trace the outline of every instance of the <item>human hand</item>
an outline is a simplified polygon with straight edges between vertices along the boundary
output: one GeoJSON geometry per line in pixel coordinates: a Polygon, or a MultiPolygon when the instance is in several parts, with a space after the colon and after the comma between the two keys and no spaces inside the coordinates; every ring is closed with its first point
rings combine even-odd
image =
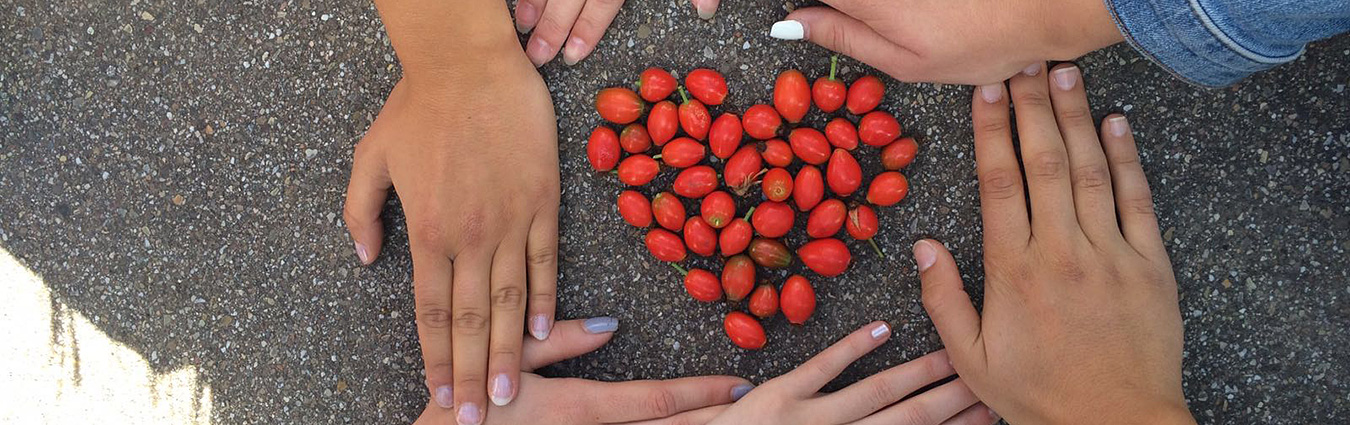
{"type": "MultiPolygon", "coordinates": [[[[592,425],[641,421],[651,425],[680,423],[681,413],[732,402],[734,393],[743,394],[751,386],[744,379],[727,376],[709,376],[663,380],[619,382],[602,382],[571,378],[546,378],[524,372],[521,376],[524,382],[517,400],[508,406],[490,408],[491,413],[486,419],[486,424],[510,424],[545,423],[560,425],[592,425]]],[[[521,366],[526,372],[593,351],[608,342],[619,323],[610,317],[558,322],[550,338],[544,341],[525,340],[521,366]]],[[[430,403],[415,423],[419,425],[440,425],[452,422],[451,411],[430,403]]]]}
{"type": "Polygon", "coordinates": [[[418,330],[429,390],[440,407],[458,406],[461,419],[481,418],[487,392],[495,405],[508,404],[519,388],[521,337],[528,308],[531,335],[543,341],[549,334],[555,310],[559,178],[554,111],[542,79],[517,48],[510,46],[465,56],[465,68],[423,68],[424,75],[407,70],[355,151],[344,216],[362,262],[369,265],[380,253],[383,229],[379,217],[391,185],[396,189],[406,214],[414,269],[413,288],[418,330]]]}
{"type": "Polygon", "coordinates": [[[591,53],[623,5],[624,0],[518,0],[514,14],[517,31],[523,34],[533,31],[525,47],[526,54],[535,66],[541,66],[550,61],[562,50],[564,63],[570,66],[576,64],[591,53]]]}
{"type": "Polygon", "coordinates": [[[923,281],[923,300],[958,373],[979,397],[1011,423],[1067,424],[1090,423],[1195,423],[1187,410],[1181,384],[1182,329],[1176,282],[1159,232],[1147,181],[1125,116],[1111,115],[1104,120],[1100,137],[1094,127],[1079,68],[1065,63],[1046,75],[1044,67],[1014,76],[1009,83],[1021,150],[1015,152],[1008,109],[1009,95],[1001,82],[977,88],[971,103],[984,235],[985,298],[982,315],[972,307],[951,254],[936,241],[919,241],[913,251],[923,281]]]}
{"type": "MultiPolygon", "coordinates": [[[[832,380],[850,364],[887,341],[891,335],[889,327],[885,322],[873,322],[849,335],[790,372],[762,384],[716,416],[710,424],[766,424],[781,425],[804,424],[818,425],[822,424],[975,425],[997,423],[998,417],[980,402],[960,377],[903,400],[907,396],[955,373],[944,351],[938,351],[873,375],[835,393],[825,394],[818,393],[819,389],[832,380]]],[[[718,405],[704,411],[724,409],[718,405]]]]}
{"type": "Polygon", "coordinates": [[[800,31],[791,22],[780,22],[774,26],[773,36],[787,39],[806,39],[827,48],[855,58],[900,80],[966,84],[982,84],[1002,81],[1032,64],[1039,66],[1044,60],[1070,60],[1094,50],[1120,42],[1123,38],[1102,0],[1066,0],[1062,1],[1014,0],[995,2],[975,0],[898,0],[880,1],[858,0],[822,0],[833,7],[808,7],[793,11],[784,19],[801,23],[800,31]]]}

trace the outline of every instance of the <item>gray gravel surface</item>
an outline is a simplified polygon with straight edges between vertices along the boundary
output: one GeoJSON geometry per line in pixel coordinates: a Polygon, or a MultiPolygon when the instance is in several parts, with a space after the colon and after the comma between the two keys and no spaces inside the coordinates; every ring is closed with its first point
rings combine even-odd
{"type": "MultiPolygon", "coordinates": [[[[401,72],[372,5],[359,1],[201,2],[19,2],[0,9],[0,245],[41,276],[58,302],[88,315],[106,334],[143,354],[157,371],[195,364],[212,390],[214,423],[404,423],[414,418],[424,397],[413,319],[408,241],[396,200],[387,212],[388,245],[373,268],[358,268],[340,213],[352,149],[401,72]]],[[[1350,306],[1350,238],[1350,37],[1311,45],[1305,57],[1228,89],[1203,90],[1174,79],[1123,45],[1082,58],[1096,115],[1122,111],[1133,120],[1181,290],[1185,332],[1185,392],[1200,423],[1344,423],[1350,420],[1350,306]]],[[[542,68],[558,112],[562,165],[561,316],[616,316],[623,327],[608,347],[549,369],[547,373],[610,380],[726,373],[761,381],[784,372],[856,327],[879,318],[895,324],[896,339],[846,372],[832,388],[939,348],[939,342],[918,301],[919,287],[906,247],[920,237],[937,237],[953,248],[973,294],[979,292],[981,247],[969,117],[969,86],[889,83],[885,108],[900,114],[907,133],[920,139],[921,157],[908,171],[913,191],[902,205],[882,213],[884,260],[854,243],[860,261],[844,276],[817,282],[821,305],[809,327],[789,327],[781,317],[768,321],[770,347],[754,354],[732,348],[720,329],[726,306],[695,303],[684,294],[675,271],[646,255],[639,231],[622,223],[611,206],[621,187],[613,178],[589,172],[584,153],[584,138],[598,121],[589,98],[600,87],[629,84],[648,65],[682,71],[704,66],[722,69],[734,91],[724,111],[768,101],[774,74],[795,67],[813,78],[828,68],[828,52],[808,44],[773,41],[766,30],[792,3],[727,1],[714,21],[699,21],[683,0],[628,3],[593,56],[573,68],[555,62],[542,68]]],[[[842,74],[848,80],[872,71],[847,59],[842,74]]]]}

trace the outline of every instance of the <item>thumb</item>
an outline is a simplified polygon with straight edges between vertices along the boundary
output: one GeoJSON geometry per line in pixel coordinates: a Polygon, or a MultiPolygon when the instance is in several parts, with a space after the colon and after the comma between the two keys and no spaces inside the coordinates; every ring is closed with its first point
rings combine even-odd
{"type": "Polygon", "coordinates": [[[533,338],[526,338],[522,350],[521,369],[527,372],[594,351],[608,342],[612,337],[618,326],[618,320],[610,317],[597,317],[589,319],[561,321],[556,324],[546,340],[540,341],[533,338]]]}
{"type": "Polygon", "coordinates": [[[368,138],[357,144],[343,214],[343,219],[353,240],[358,258],[363,265],[370,265],[379,254],[382,245],[383,229],[380,214],[387,199],[391,181],[385,166],[383,155],[373,149],[375,145],[368,138]]]}
{"type": "Polygon", "coordinates": [[[922,302],[952,359],[954,364],[984,364],[981,333],[981,319],[971,302],[952,256],[941,244],[933,240],[920,240],[913,246],[913,252],[922,282],[922,302]]]}
{"type": "Polygon", "coordinates": [[[708,20],[712,19],[720,4],[720,0],[691,0],[699,18],[701,19],[708,20]]]}
{"type": "Polygon", "coordinates": [[[915,79],[914,71],[920,60],[913,52],[892,42],[863,22],[840,11],[826,7],[808,7],[793,11],[784,20],[774,24],[770,35],[776,38],[790,40],[805,39],[826,48],[857,59],[900,80],[911,81],[915,79]]]}

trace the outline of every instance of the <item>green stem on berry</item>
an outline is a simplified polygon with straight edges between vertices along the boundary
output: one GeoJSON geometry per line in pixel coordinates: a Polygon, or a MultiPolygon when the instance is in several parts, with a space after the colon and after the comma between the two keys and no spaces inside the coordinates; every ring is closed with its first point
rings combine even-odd
{"type": "Polygon", "coordinates": [[[667,263],[670,265],[678,271],[683,275],[687,275],[689,273],[686,269],[675,263],[671,262],[672,263],[667,263]]]}
{"type": "Polygon", "coordinates": [[[879,257],[884,258],[885,258],[885,255],[879,246],[875,241],[874,239],[868,239],[868,241],[879,257]]]}
{"type": "Polygon", "coordinates": [[[683,103],[687,104],[688,102],[689,104],[689,99],[685,88],[681,85],[677,87],[683,103]]]}
{"type": "Polygon", "coordinates": [[[837,81],[836,74],[838,58],[837,54],[831,56],[831,63],[829,75],[828,79],[832,81],[837,81]]]}
{"type": "Polygon", "coordinates": [[[751,206],[753,207],[749,208],[744,216],[744,219],[748,221],[750,220],[751,216],[754,211],[756,207],[751,206]]]}
{"type": "Polygon", "coordinates": [[[662,158],[662,154],[658,154],[651,157],[653,158],[651,159],[658,160],[662,158]]]}

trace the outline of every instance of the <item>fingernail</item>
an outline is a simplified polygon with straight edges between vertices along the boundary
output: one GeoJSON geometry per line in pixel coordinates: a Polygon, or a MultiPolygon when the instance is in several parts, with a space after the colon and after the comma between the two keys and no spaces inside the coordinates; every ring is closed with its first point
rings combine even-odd
{"type": "Polygon", "coordinates": [[[923,272],[930,268],[936,261],[936,251],[927,240],[920,240],[913,245],[913,253],[919,272],[923,272]]]}
{"type": "Polygon", "coordinates": [[[541,314],[533,316],[530,320],[530,331],[532,336],[539,341],[543,341],[547,339],[551,330],[551,324],[546,315],[541,314]]]}
{"type": "Polygon", "coordinates": [[[1041,68],[1042,64],[1040,63],[1033,63],[1023,70],[1023,74],[1030,76],[1034,76],[1038,74],[1041,68]]]}
{"type": "Polygon", "coordinates": [[[1052,78],[1059,89],[1067,91],[1073,88],[1077,84],[1079,73],[1079,69],[1075,66],[1067,66],[1069,67],[1058,68],[1052,72],[1052,78]]]}
{"type": "Polygon", "coordinates": [[[504,406],[512,401],[514,397],[514,393],[511,381],[505,372],[494,377],[490,394],[491,401],[497,406],[504,406]]]}
{"type": "Polygon", "coordinates": [[[989,103],[996,103],[1001,99],[1003,91],[1002,83],[996,83],[980,86],[979,89],[980,95],[985,102],[989,103]]]}
{"type": "Polygon", "coordinates": [[[360,262],[364,265],[370,264],[369,252],[365,244],[358,242],[354,242],[355,249],[358,256],[360,262]]]}
{"type": "Polygon", "coordinates": [[[733,401],[737,401],[754,389],[754,385],[748,384],[739,384],[741,385],[734,386],[731,390],[731,396],[733,401]]]}
{"type": "Polygon", "coordinates": [[[708,0],[692,0],[698,16],[701,19],[708,20],[712,19],[716,11],[717,5],[715,4],[710,5],[708,0]]]}
{"type": "Polygon", "coordinates": [[[516,10],[515,19],[516,30],[521,33],[526,33],[532,30],[538,19],[538,12],[531,3],[521,2],[516,10]]]}
{"type": "Polygon", "coordinates": [[[1108,119],[1107,122],[1108,131],[1115,137],[1122,137],[1130,131],[1129,125],[1125,116],[1121,115],[1117,115],[1108,119]]]}
{"type": "Polygon", "coordinates": [[[549,43],[536,35],[530,40],[527,55],[535,66],[538,67],[552,59],[550,52],[550,47],[549,43]]]}
{"type": "Polygon", "coordinates": [[[563,55],[564,63],[569,66],[575,65],[577,63],[581,60],[586,51],[587,46],[584,41],[577,37],[572,37],[564,44],[563,55]]]}
{"type": "Polygon", "coordinates": [[[804,27],[799,21],[791,20],[775,22],[771,27],[770,36],[778,39],[787,40],[802,40],[805,36],[805,31],[804,27]]]}
{"type": "Polygon", "coordinates": [[[595,334],[615,332],[618,328],[619,325],[617,319],[610,317],[596,317],[594,318],[587,319],[582,323],[586,333],[595,334]]]}
{"type": "Polygon", "coordinates": [[[451,409],[454,407],[453,392],[452,386],[446,385],[444,386],[436,387],[434,395],[435,402],[442,408],[451,409]]]}
{"type": "Polygon", "coordinates": [[[991,420],[996,420],[994,421],[1001,419],[999,415],[993,410],[987,406],[985,407],[989,416],[991,420]]]}
{"type": "Polygon", "coordinates": [[[460,406],[457,416],[457,421],[459,425],[479,425],[482,421],[482,413],[480,408],[474,403],[470,402],[460,406]]]}
{"type": "Polygon", "coordinates": [[[876,339],[880,339],[889,333],[890,329],[888,325],[884,321],[871,330],[870,334],[872,338],[876,339]]]}

